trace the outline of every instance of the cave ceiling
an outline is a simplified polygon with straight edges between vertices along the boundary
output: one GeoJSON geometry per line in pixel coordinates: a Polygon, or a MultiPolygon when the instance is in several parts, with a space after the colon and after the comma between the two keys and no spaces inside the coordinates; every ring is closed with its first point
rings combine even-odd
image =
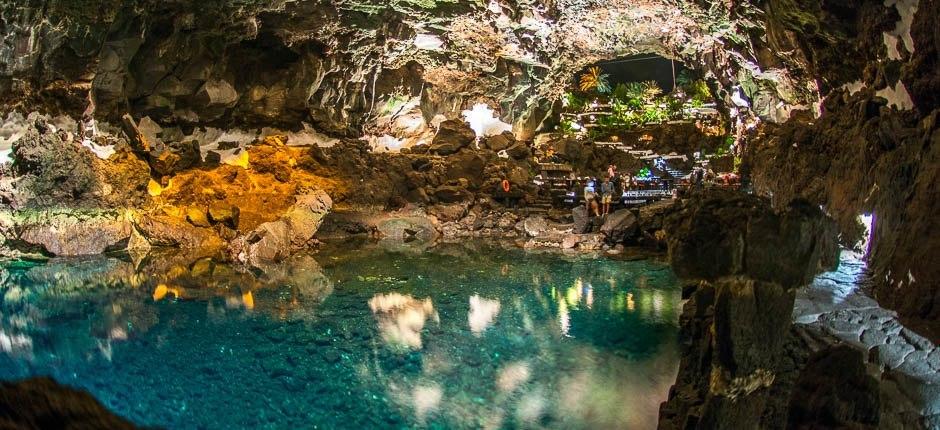
{"type": "MultiPolygon", "coordinates": [[[[0,7],[0,84],[5,94],[32,94],[14,100],[47,100],[51,94],[57,107],[70,112],[90,111],[91,99],[95,116],[114,119],[127,111],[138,117],[149,116],[163,123],[204,124],[253,124],[291,126],[309,122],[327,133],[352,135],[366,130],[391,99],[417,98],[425,120],[440,114],[451,118],[474,103],[486,103],[519,129],[534,129],[579,70],[599,61],[640,53],[654,53],[679,60],[705,74],[717,87],[727,89],[745,79],[767,106],[806,107],[818,97],[818,83],[801,70],[800,54],[767,52],[766,11],[746,1],[554,0],[483,1],[449,0],[316,0],[100,1],[93,4],[76,0],[15,0],[0,7]]],[[[786,32],[771,35],[787,43],[786,32]]],[[[773,108],[761,112],[772,118],[773,108]]]]}

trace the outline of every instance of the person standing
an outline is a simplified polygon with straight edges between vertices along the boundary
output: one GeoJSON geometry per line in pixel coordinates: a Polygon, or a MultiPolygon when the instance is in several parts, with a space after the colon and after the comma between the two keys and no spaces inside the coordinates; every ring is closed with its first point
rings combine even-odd
{"type": "Polygon", "coordinates": [[[601,193],[602,215],[607,216],[609,213],[614,191],[612,182],[611,184],[610,177],[604,180],[601,186],[601,193]]]}
{"type": "Polygon", "coordinates": [[[596,202],[596,194],[594,184],[590,179],[586,183],[583,192],[584,195],[586,208],[589,215],[592,213],[596,216],[597,215],[596,202]]]}

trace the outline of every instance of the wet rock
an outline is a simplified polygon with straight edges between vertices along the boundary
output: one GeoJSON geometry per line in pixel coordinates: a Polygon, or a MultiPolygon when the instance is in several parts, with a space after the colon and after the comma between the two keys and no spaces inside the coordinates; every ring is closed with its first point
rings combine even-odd
{"type": "Polygon", "coordinates": [[[8,382],[0,383],[0,427],[9,428],[46,428],[50,426],[70,428],[135,429],[134,425],[109,411],[88,393],[63,386],[48,378],[35,378],[12,383],[8,382]]]}
{"type": "Polygon", "coordinates": [[[20,233],[13,239],[28,246],[38,247],[47,253],[58,256],[76,256],[100,254],[108,250],[125,249],[132,232],[132,224],[129,214],[122,211],[42,211],[26,214],[10,215],[20,233]]]}
{"type": "Polygon", "coordinates": [[[476,133],[463,121],[459,120],[448,120],[441,123],[436,134],[433,139],[429,149],[433,153],[439,155],[448,155],[457,153],[459,150],[468,146],[476,140],[476,133]]]}

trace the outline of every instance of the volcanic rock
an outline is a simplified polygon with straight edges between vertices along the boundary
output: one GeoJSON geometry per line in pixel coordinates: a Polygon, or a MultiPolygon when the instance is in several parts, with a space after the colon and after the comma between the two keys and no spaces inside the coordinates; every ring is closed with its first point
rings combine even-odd
{"type": "Polygon", "coordinates": [[[507,131],[500,134],[487,137],[483,140],[483,143],[486,148],[496,152],[502,151],[512,146],[517,142],[512,132],[507,131]]]}
{"type": "Polygon", "coordinates": [[[638,225],[638,218],[628,209],[621,209],[610,214],[606,217],[603,224],[600,229],[600,232],[605,235],[608,243],[622,243],[626,241],[636,233],[638,225]]]}
{"type": "Polygon", "coordinates": [[[237,206],[222,204],[214,204],[209,207],[208,214],[212,223],[223,224],[233,229],[238,228],[238,222],[240,210],[237,206]]]}
{"type": "Polygon", "coordinates": [[[206,212],[201,209],[194,207],[190,207],[186,209],[186,218],[188,222],[197,227],[210,227],[211,224],[209,220],[206,215],[206,212]]]}
{"type": "Polygon", "coordinates": [[[44,252],[57,256],[79,256],[100,254],[108,250],[124,249],[133,229],[129,215],[121,211],[76,211],[37,212],[30,214],[11,215],[19,231],[15,240],[27,245],[41,248],[44,252]]]}
{"type": "Polygon", "coordinates": [[[110,412],[88,393],[63,386],[48,378],[35,378],[16,382],[0,382],[0,428],[47,428],[51,426],[63,428],[110,429],[120,430],[136,428],[133,424],[110,412]]]}
{"type": "Polygon", "coordinates": [[[430,146],[430,151],[438,155],[448,155],[456,153],[461,149],[468,146],[476,140],[476,133],[463,121],[459,120],[448,120],[441,123],[437,133],[434,137],[430,146]]]}
{"type": "Polygon", "coordinates": [[[665,229],[668,235],[669,253],[671,264],[680,276],[710,280],[732,275],[746,275],[756,279],[779,283],[789,288],[807,284],[818,272],[835,267],[838,253],[837,228],[818,208],[797,201],[781,212],[774,212],[767,201],[753,197],[719,194],[690,202],[672,214],[666,221],[665,229]]]}

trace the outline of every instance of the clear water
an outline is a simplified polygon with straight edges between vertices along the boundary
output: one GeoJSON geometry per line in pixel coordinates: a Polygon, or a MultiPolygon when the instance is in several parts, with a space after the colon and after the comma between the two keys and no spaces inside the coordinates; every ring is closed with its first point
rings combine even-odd
{"type": "Polygon", "coordinates": [[[0,264],[0,380],[48,374],[63,383],[87,389],[112,410],[138,424],[174,428],[436,428],[530,428],[575,429],[655,428],[659,402],[664,401],[677,369],[677,318],[680,296],[675,277],[665,264],[647,260],[631,262],[526,252],[473,242],[431,247],[361,243],[332,247],[263,270],[245,271],[191,255],[175,254],[0,264]]]}

